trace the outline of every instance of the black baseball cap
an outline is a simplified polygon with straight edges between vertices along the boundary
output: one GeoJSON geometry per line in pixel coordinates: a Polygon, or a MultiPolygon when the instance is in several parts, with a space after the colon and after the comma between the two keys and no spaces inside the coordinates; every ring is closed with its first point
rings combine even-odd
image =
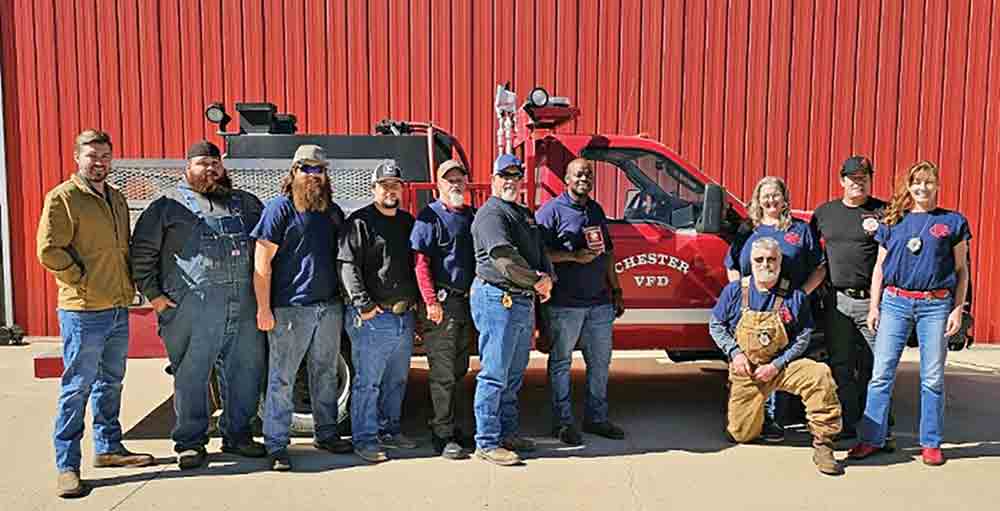
{"type": "Polygon", "coordinates": [[[873,170],[871,162],[867,157],[855,155],[845,160],[840,172],[841,177],[847,176],[857,172],[863,171],[873,175],[873,170]]]}
{"type": "Polygon", "coordinates": [[[401,175],[401,170],[394,162],[386,161],[376,167],[372,174],[372,183],[374,184],[382,181],[395,180],[400,182],[404,181],[401,175]]]}

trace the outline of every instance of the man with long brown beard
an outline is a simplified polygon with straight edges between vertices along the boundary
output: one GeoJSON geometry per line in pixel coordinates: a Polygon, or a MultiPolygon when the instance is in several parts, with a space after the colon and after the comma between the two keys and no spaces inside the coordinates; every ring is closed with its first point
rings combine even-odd
{"type": "Polygon", "coordinates": [[[312,411],[315,423],[314,447],[336,453],[351,452],[352,444],[337,435],[338,406],[337,399],[338,378],[337,365],[344,311],[339,294],[340,286],[334,264],[337,248],[337,237],[345,218],[342,209],[332,201],[332,188],[327,172],[328,164],[325,149],[316,145],[302,145],[296,150],[290,170],[281,186],[282,195],[269,202],[251,236],[257,240],[254,270],[254,284],[257,300],[257,327],[268,333],[268,379],[264,410],[264,438],[273,471],[290,471],[292,467],[287,449],[293,407],[292,394],[297,372],[304,358],[307,362],[312,411]]]}
{"type": "Polygon", "coordinates": [[[217,374],[224,405],[220,426],[223,438],[222,451],[248,457],[265,456],[264,447],[253,440],[250,423],[257,411],[264,363],[264,340],[255,323],[256,308],[252,287],[253,245],[250,240],[250,229],[260,218],[262,207],[260,200],[248,192],[232,189],[217,146],[207,141],[200,141],[189,147],[184,178],[144,211],[136,224],[131,246],[132,273],[141,292],[148,298],[158,317],[159,332],[167,349],[170,365],[167,371],[174,375],[174,402],[176,421],[172,434],[181,470],[196,468],[205,464],[209,421],[208,385],[213,365],[218,367],[217,374]]]}

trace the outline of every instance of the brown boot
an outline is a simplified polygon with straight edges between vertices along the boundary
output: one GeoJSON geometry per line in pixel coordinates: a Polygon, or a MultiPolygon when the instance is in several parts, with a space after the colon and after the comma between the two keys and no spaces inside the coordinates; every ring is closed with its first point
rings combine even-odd
{"type": "Polygon", "coordinates": [[[62,498],[72,498],[82,496],[85,489],[80,479],[79,472],[72,470],[68,470],[59,473],[57,480],[57,495],[62,498]]]}
{"type": "Polygon", "coordinates": [[[109,453],[97,454],[94,460],[94,467],[98,468],[113,467],[140,467],[153,465],[155,461],[152,455],[146,454],[133,453],[129,451],[122,445],[118,451],[109,453]]]}
{"type": "Polygon", "coordinates": [[[836,460],[832,446],[829,442],[822,442],[816,441],[814,444],[813,461],[819,471],[824,474],[831,475],[839,475],[843,474],[843,469],[839,462],[836,460]]]}
{"type": "Polygon", "coordinates": [[[481,459],[500,466],[511,466],[521,464],[521,460],[518,454],[501,446],[494,449],[490,449],[488,450],[477,448],[474,454],[481,459]]]}

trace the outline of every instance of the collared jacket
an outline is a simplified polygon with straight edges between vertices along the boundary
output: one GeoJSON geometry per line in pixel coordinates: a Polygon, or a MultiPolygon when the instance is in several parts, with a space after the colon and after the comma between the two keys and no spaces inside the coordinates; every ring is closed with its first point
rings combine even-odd
{"type": "Polygon", "coordinates": [[[37,255],[42,266],[54,275],[58,288],[58,305],[60,309],[80,311],[105,309],[128,306],[132,303],[135,291],[130,274],[128,255],[130,230],[128,205],[125,196],[117,189],[105,183],[106,196],[102,197],[77,173],[53,189],[46,195],[37,233],[37,255]]]}

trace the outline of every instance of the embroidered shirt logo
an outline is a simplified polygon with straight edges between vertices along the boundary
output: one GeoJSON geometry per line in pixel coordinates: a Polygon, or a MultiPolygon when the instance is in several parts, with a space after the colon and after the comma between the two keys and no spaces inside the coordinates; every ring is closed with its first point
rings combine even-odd
{"type": "Polygon", "coordinates": [[[788,244],[795,246],[801,246],[801,236],[797,233],[793,232],[789,232],[785,234],[784,239],[788,244]]]}
{"type": "Polygon", "coordinates": [[[862,227],[866,233],[871,234],[876,232],[878,228],[878,220],[874,217],[867,217],[862,220],[862,227]]]}
{"type": "Polygon", "coordinates": [[[787,324],[792,322],[792,316],[790,310],[786,306],[782,306],[779,311],[782,322],[787,324]]]}

